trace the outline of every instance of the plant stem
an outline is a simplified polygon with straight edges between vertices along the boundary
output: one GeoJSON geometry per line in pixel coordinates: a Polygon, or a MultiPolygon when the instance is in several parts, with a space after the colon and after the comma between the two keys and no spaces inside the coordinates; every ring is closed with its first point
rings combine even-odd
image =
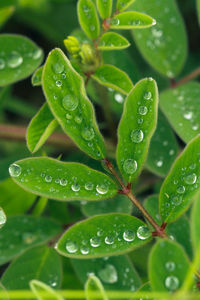
{"type": "Polygon", "coordinates": [[[176,82],[177,81],[172,80],[171,83],[170,87],[173,88],[175,88],[179,86],[184,84],[200,75],[200,67],[198,68],[191,73],[186,76],[180,80],[176,82]]]}

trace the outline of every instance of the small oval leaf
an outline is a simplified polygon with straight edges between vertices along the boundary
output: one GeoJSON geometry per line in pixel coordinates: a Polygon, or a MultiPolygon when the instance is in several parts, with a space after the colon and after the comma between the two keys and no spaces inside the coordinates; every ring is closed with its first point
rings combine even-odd
{"type": "Polygon", "coordinates": [[[140,235],[140,232],[147,228],[144,222],[134,217],[124,214],[112,213],[114,214],[101,215],[93,217],[78,223],[65,232],[56,245],[56,249],[61,255],[76,258],[82,258],[80,259],[117,255],[130,251],[142,245],[151,240],[151,232],[147,231],[147,236],[140,235]]]}
{"type": "Polygon", "coordinates": [[[118,129],[117,161],[120,170],[125,179],[129,182],[133,181],[139,174],[144,164],[147,154],[149,143],[155,129],[157,120],[158,93],[157,88],[156,82],[151,78],[147,78],[142,80],[138,82],[129,94],[124,105],[124,109],[118,129]]]}
{"type": "Polygon", "coordinates": [[[68,163],[45,157],[35,157],[18,161],[10,166],[9,170],[11,176],[16,183],[24,189],[36,194],[49,198],[66,201],[67,200],[100,200],[112,197],[117,193],[117,187],[111,178],[104,174],[90,168],[85,165],[77,163],[68,163]]]}
{"type": "Polygon", "coordinates": [[[43,51],[34,43],[29,39],[20,35],[4,34],[0,34],[0,50],[1,48],[0,57],[0,66],[1,64],[0,73],[0,86],[3,86],[14,83],[27,77],[39,66],[43,58],[43,51]]]}
{"type": "Polygon", "coordinates": [[[191,141],[185,148],[184,150],[174,163],[169,174],[165,180],[161,188],[160,195],[160,212],[162,217],[165,222],[172,222],[175,220],[187,210],[193,199],[195,195],[199,190],[200,180],[200,135],[199,135],[191,141]]]}
{"type": "Polygon", "coordinates": [[[130,44],[128,40],[121,35],[117,33],[113,32],[106,32],[101,36],[98,47],[99,50],[119,50],[124,49],[130,46],[130,44]]]}
{"type": "Polygon", "coordinates": [[[135,0],[117,0],[117,2],[116,6],[117,10],[121,12],[122,11],[126,10],[135,0]]]}
{"type": "Polygon", "coordinates": [[[79,0],[78,2],[78,6],[77,6],[79,22],[81,26],[81,27],[88,37],[93,40],[97,38],[99,36],[100,30],[98,15],[97,16],[96,8],[92,0],[79,0]]]}
{"type": "Polygon", "coordinates": [[[112,29],[117,29],[122,30],[122,29],[145,28],[150,27],[156,24],[156,21],[151,17],[145,14],[133,11],[129,11],[131,12],[125,12],[118,14],[112,18],[111,24],[110,27],[112,29]]]}
{"type": "Polygon", "coordinates": [[[47,104],[46,102],[32,119],[27,129],[27,137],[26,135],[28,149],[33,153],[39,150],[56,128],[58,126],[58,122],[54,118],[47,104]]]}
{"type": "Polygon", "coordinates": [[[34,86],[38,86],[42,85],[42,78],[43,66],[39,67],[33,74],[31,80],[32,85],[34,86]]]}
{"type": "Polygon", "coordinates": [[[93,106],[87,97],[84,85],[83,78],[74,70],[69,61],[62,51],[59,49],[54,49],[49,55],[43,70],[43,89],[49,106],[53,114],[66,133],[70,136],[80,149],[84,151],[95,159],[101,159],[105,157],[105,147],[103,139],[98,129],[95,118],[93,106]]]}
{"type": "Polygon", "coordinates": [[[85,285],[85,289],[86,299],[89,300],[108,300],[108,299],[105,292],[104,288],[100,280],[94,275],[90,275],[85,285]]]}
{"type": "Polygon", "coordinates": [[[130,79],[126,73],[116,67],[109,65],[103,64],[105,65],[100,66],[92,76],[92,78],[98,82],[102,85],[113,88],[114,89],[124,94],[128,94],[130,92],[133,87],[133,85],[130,79]]]}
{"type": "Polygon", "coordinates": [[[105,19],[110,17],[112,10],[112,2],[114,1],[110,0],[96,0],[96,3],[98,11],[102,19],[105,19]]]}
{"type": "Polygon", "coordinates": [[[54,300],[64,300],[64,299],[59,293],[54,290],[48,285],[38,280],[32,279],[29,283],[31,289],[37,298],[39,300],[47,299],[54,300]],[[45,291],[45,296],[43,296],[43,294],[45,291]]]}

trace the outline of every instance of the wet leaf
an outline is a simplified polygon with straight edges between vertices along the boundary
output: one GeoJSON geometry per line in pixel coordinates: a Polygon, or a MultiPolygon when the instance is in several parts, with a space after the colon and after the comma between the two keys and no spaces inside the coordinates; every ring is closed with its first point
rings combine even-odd
{"type": "Polygon", "coordinates": [[[117,193],[117,187],[110,177],[102,173],[92,169],[83,164],[75,163],[68,163],[45,157],[29,158],[18,161],[10,166],[9,170],[11,176],[16,183],[23,188],[28,191],[48,198],[66,201],[67,200],[100,200],[112,197],[117,193]]]}
{"type": "Polygon", "coordinates": [[[110,17],[112,10],[112,2],[114,1],[110,0],[96,0],[97,8],[100,15],[102,19],[105,19],[110,17]]]}
{"type": "Polygon", "coordinates": [[[6,6],[8,7],[0,8],[0,27],[2,27],[7,20],[11,17],[15,9],[15,7],[13,6],[6,6]]]}
{"type": "Polygon", "coordinates": [[[63,129],[65,133],[67,133],[80,149],[84,151],[95,159],[101,159],[105,157],[105,147],[103,139],[98,129],[95,118],[93,107],[86,95],[83,78],[74,70],[69,61],[60,49],[54,49],[49,55],[43,71],[43,89],[49,106],[53,114],[63,129]]]}
{"type": "Polygon", "coordinates": [[[155,81],[151,78],[147,78],[142,80],[138,82],[129,94],[126,100],[124,105],[124,109],[119,126],[118,131],[117,160],[118,166],[123,176],[126,180],[130,182],[134,180],[140,173],[146,159],[148,149],[150,141],[156,127],[157,117],[158,95],[157,86],[155,81]]]}
{"type": "Polygon", "coordinates": [[[104,290],[104,288],[100,280],[94,275],[90,275],[85,285],[85,289],[86,299],[89,300],[108,300],[108,299],[104,290]],[[98,297],[95,297],[94,295],[95,291],[97,293],[98,297]]]}
{"type": "Polygon", "coordinates": [[[4,226],[7,220],[7,219],[6,215],[4,211],[0,206],[0,229],[4,226]]]}
{"type": "Polygon", "coordinates": [[[98,49],[101,50],[105,51],[106,50],[119,50],[124,49],[130,46],[130,44],[128,40],[121,35],[117,33],[113,32],[107,32],[103,34],[100,39],[98,49]]]}
{"type": "Polygon", "coordinates": [[[187,210],[199,188],[200,178],[200,135],[199,135],[189,143],[181,154],[174,163],[172,167],[161,188],[160,195],[160,212],[164,222],[172,222],[174,221],[187,210]]]}
{"type": "Polygon", "coordinates": [[[118,0],[117,3],[117,5],[116,6],[118,11],[123,11],[127,9],[135,0],[118,0]]]}
{"type": "Polygon", "coordinates": [[[0,58],[0,86],[4,86],[9,84],[14,83],[27,77],[32,74],[35,69],[39,66],[43,58],[43,51],[34,43],[29,39],[20,35],[4,34],[0,34],[0,47],[1,51],[0,58]]]}
{"type": "Polygon", "coordinates": [[[54,290],[48,285],[40,281],[34,279],[32,280],[31,280],[29,284],[31,289],[37,298],[39,300],[43,300],[47,299],[54,300],[64,300],[64,299],[59,293],[54,290]],[[42,293],[42,292],[46,292],[44,297],[42,293]]]}
{"type": "Polygon", "coordinates": [[[32,119],[27,129],[27,137],[26,135],[28,149],[33,153],[38,151],[43,145],[49,137],[54,131],[58,125],[58,124],[57,120],[55,120],[46,102],[32,119]]]}
{"type": "Polygon", "coordinates": [[[80,222],[74,225],[67,230],[59,240],[56,246],[56,250],[62,255],[74,258],[82,258],[80,259],[117,255],[130,251],[142,245],[151,240],[151,233],[142,221],[134,217],[124,214],[112,213],[114,214],[99,215],[80,222]]]}
{"type": "Polygon", "coordinates": [[[200,244],[200,237],[199,233],[200,227],[200,220],[199,216],[200,206],[200,195],[198,194],[196,198],[192,209],[191,218],[191,234],[193,247],[196,252],[199,248],[200,244]]]}
{"type": "Polygon", "coordinates": [[[43,66],[39,67],[33,74],[31,80],[33,86],[38,86],[42,85],[42,78],[43,66]]]}

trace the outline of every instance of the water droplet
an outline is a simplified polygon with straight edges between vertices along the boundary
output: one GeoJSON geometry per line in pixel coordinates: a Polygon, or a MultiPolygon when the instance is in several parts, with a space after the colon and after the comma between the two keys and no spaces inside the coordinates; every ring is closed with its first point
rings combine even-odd
{"type": "Polygon", "coordinates": [[[128,174],[132,174],[136,172],[135,171],[137,170],[137,162],[135,160],[131,159],[127,159],[127,161],[126,159],[123,165],[123,167],[124,171],[128,174]]]}
{"type": "Polygon", "coordinates": [[[93,237],[90,239],[90,243],[92,247],[99,247],[100,245],[100,239],[97,237],[93,237]]]}
{"type": "Polygon", "coordinates": [[[102,230],[98,230],[97,232],[97,236],[99,236],[99,237],[103,235],[103,231],[102,230]]]}
{"type": "Polygon", "coordinates": [[[45,180],[48,184],[49,183],[52,181],[52,177],[48,175],[45,176],[45,180]]]}
{"type": "Polygon", "coordinates": [[[168,262],[166,262],[165,266],[166,270],[170,272],[175,270],[176,265],[175,264],[174,262],[170,261],[168,262]]]}
{"type": "Polygon", "coordinates": [[[123,103],[124,99],[122,95],[118,93],[117,92],[114,96],[115,101],[119,103],[123,103]]]}
{"type": "Polygon", "coordinates": [[[98,274],[100,278],[103,282],[112,284],[113,283],[117,282],[118,278],[118,275],[116,269],[113,265],[109,264],[107,264],[104,269],[101,269],[98,273],[98,274]]]}
{"type": "Polygon", "coordinates": [[[77,124],[81,124],[82,122],[82,117],[80,116],[76,116],[75,119],[74,119],[77,124]]]}
{"type": "Polygon", "coordinates": [[[146,226],[140,226],[137,231],[137,237],[140,239],[144,240],[150,237],[151,235],[151,233],[148,227],[146,226]]]}
{"type": "Polygon", "coordinates": [[[160,160],[156,162],[157,167],[162,167],[163,163],[163,162],[164,161],[160,160]]]}
{"type": "Polygon", "coordinates": [[[148,108],[145,106],[140,106],[138,110],[139,114],[142,115],[146,115],[148,111],[148,108]]]}
{"type": "Polygon", "coordinates": [[[67,180],[63,178],[61,179],[60,180],[60,185],[62,186],[66,186],[67,184],[67,180]]]}
{"type": "Polygon", "coordinates": [[[184,118],[188,120],[191,120],[193,113],[192,112],[188,112],[184,114],[184,118]]]}
{"type": "Polygon", "coordinates": [[[120,24],[120,20],[117,18],[113,18],[111,23],[113,23],[111,24],[116,26],[120,24]]]}
{"type": "Polygon", "coordinates": [[[168,290],[173,291],[177,290],[177,289],[179,286],[179,281],[177,277],[173,276],[168,276],[165,280],[165,285],[168,290]]]}
{"type": "Polygon", "coordinates": [[[71,118],[72,120],[72,116],[70,114],[66,114],[66,119],[70,120],[71,118]]]}
{"type": "Polygon", "coordinates": [[[80,250],[83,255],[87,255],[89,252],[89,248],[86,246],[82,246],[80,249],[80,250]]]}
{"type": "Polygon", "coordinates": [[[86,140],[88,141],[93,139],[95,135],[94,130],[93,128],[84,128],[81,133],[82,137],[86,140]]]}
{"type": "Polygon", "coordinates": [[[145,92],[144,97],[146,100],[150,100],[152,96],[151,92],[147,91],[149,92],[145,92]]]}
{"type": "Polygon", "coordinates": [[[94,186],[95,185],[91,182],[89,182],[85,184],[85,189],[88,190],[92,190],[94,186]]]}
{"type": "Polygon", "coordinates": [[[105,243],[109,245],[113,244],[114,242],[114,238],[112,236],[109,236],[105,237],[105,243]]]}
{"type": "Polygon", "coordinates": [[[177,193],[182,194],[185,192],[185,186],[179,186],[177,189],[177,193]]]}
{"type": "Polygon", "coordinates": [[[76,96],[69,95],[67,95],[63,98],[62,103],[63,106],[66,110],[73,111],[77,108],[78,104],[78,98],[74,97],[76,96]]]}
{"type": "Polygon", "coordinates": [[[62,73],[64,70],[64,65],[60,63],[57,63],[53,65],[53,71],[58,74],[62,73]]]}
{"type": "Polygon", "coordinates": [[[57,80],[56,82],[56,86],[59,87],[63,86],[62,85],[62,81],[61,80],[57,80]]]}
{"type": "Polygon", "coordinates": [[[108,191],[108,185],[104,184],[98,184],[96,187],[96,191],[100,194],[106,194],[108,191]]]}
{"type": "Polygon", "coordinates": [[[144,135],[142,130],[136,129],[137,130],[133,130],[131,133],[131,138],[132,142],[137,143],[138,143],[142,142],[144,135]]]}
{"type": "Polygon", "coordinates": [[[143,123],[143,119],[141,118],[139,118],[137,122],[139,123],[137,124],[142,124],[143,123]]]}
{"type": "Polygon", "coordinates": [[[2,59],[0,59],[0,70],[3,70],[5,67],[5,61],[2,59]]]}
{"type": "Polygon", "coordinates": [[[80,190],[80,185],[76,183],[72,185],[71,188],[74,192],[76,192],[80,190]]]}
{"type": "Polygon", "coordinates": [[[169,152],[170,157],[171,156],[174,155],[175,152],[172,148],[169,152]]]}
{"type": "Polygon", "coordinates": [[[22,64],[23,60],[23,59],[20,54],[14,51],[10,54],[8,61],[8,66],[11,68],[16,68],[22,64]]]}
{"type": "Polygon", "coordinates": [[[69,253],[73,253],[77,252],[78,248],[77,244],[76,243],[72,241],[68,241],[66,244],[66,249],[69,253]]]}
{"type": "Polygon", "coordinates": [[[187,175],[184,179],[185,183],[191,185],[195,183],[197,179],[197,177],[195,173],[194,173],[187,175]]]}
{"type": "Polygon", "coordinates": [[[0,208],[0,228],[2,228],[4,224],[5,224],[7,219],[5,214],[2,208],[0,208]]]}
{"type": "Polygon", "coordinates": [[[176,195],[172,196],[172,197],[171,201],[173,205],[177,206],[178,204],[179,206],[182,201],[182,196],[176,195]]]}
{"type": "Polygon", "coordinates": [[[123,239],[128,242],[130,242],[134,240],[135,238],[135,233],[134,232],[130,230],[126,230],[123,234],[123,239]]]}
{"type": "Polygon", "coordinates": [[[9,173],[11,177],[16,177],[20,176],[21,172],[21,167],[20,166],[16,164],[12,164],[9,168],[9,173]]]}
{"type": "Polygon", "coordinates": [[[33,57],[32,55],[33,59],[35,59],[36,60],[40,58],[42,54],[42,50],[40,49],[36,49],[33,53],[33,57]]]}
{"type": "Polygon", "coordinates": [[[91,31],[95,31],[95,28],[97,28],[93,25],[91,25],[90,28],[91,31]]]}

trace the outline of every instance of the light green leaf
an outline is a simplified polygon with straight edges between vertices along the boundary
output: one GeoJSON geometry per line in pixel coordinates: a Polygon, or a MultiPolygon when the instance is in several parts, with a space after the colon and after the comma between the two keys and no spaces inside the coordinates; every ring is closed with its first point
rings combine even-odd
{"type": "Polygon", "coordinates": [[[145,224],[140,220],[134,217],[124,214],[112,213],[114,214],[101,215],[95,216],[76,224],[68,229],[59,240],[56,246],[56,250],[62,255],[74,258],[80,258],[82,259],[106,256],[118,255],[132,250],[142,245],[151,240],[151,232],[147,230],[147,235],[140,234],[144,226],[146,230],[145,224]]]}
{"type": "Polygon", "coordinates": [[[150,255],[149,266],[149,276],[152,289],[158,292],[160,291],[167,292],[174,292],[179,289],[182,285],[185,279],[185,275],[186,275],[190,267],[188,259],[183,249],[175,242],[168,240],[159,240],[155,245],[152,250],[150,255]]]}
{"type": "Polygon", "coordinates": [[[59,293],[55,291],[48,285],[40,281],[34,279],[29,282],[29,284],[31,289],[37,298],[39,300],[43,300],[47,299],[54,300],[64,300],[64,299],[59,293]],[[45,296],[43,296],[42,292],[44,293],[45,291],[45,296]]]}
{"type": "Polygon", "coordinates": [[[60,288],[62,277],[61,261],[60,258],[57,254],[53,249],[46,246],[39,246],[28,250],[11,263],[4,273],[2,277],[2,282],[5,287],[9,290],[22,290],[29,289],[29,284],[30,280],[35,279],[42,281],[56,289],[60,288]]]}
{"type": "Polygon", "coordinates": [[[0,86],[4,86],[18,81],[23,79],[29,76],[40,64],[42,60],[43,56],[43,51],[34,43],[29,39],[20,35],[4,34],[0,34],[0,47],[1,51],[0,56],[0,86]]]}
{"type": "Polygon", "coordinates": [[[85,285],[85,289],[86,299],[89,300],[108,300],[108,299],[105,292],[104,288],[100,280],[94,275],[90,275],[85,285]],[[98,297],[94,296],[94,293],[98,295],[98,297]]]}
{"type": "Polygon", "coordinates": [[[146,13],[156,19],[156,25],[151,28],[140,31],[136,30],[133,31],[133,35],[136,43],[142,55],[151,66],[164,75],[171,78],[175,77],[181,70],[185,62],[187,54],[187,38],[185,29],[181,15],[177,7],[176,1],[172,0],[151,0],[151,4],[148,0],[136,0],[131,6],[131,10],[141,11],[146,13]]]}
{"type": "Polygon", "coordinates": [[[80,148],[95,159],[101,159],[105,157],[105,147],[103,139],[98,129],[95,118],[93,107],[86,95],[83,79],[72,67],[69,61],[60,49],[54,49],[49,55],[43,71],[43,87],[46,98],[50,108],[53,114],[60,124],[65,132],[69,135],[80,148]]]}
{"type": "Polygon", "coordinates": [[[31,80],[33,86],[38,86],[42,85],[42,78],[43,66],[39,67],[33,74],[31,80]]]}
{"type": "Polygon", "coordinates": [[[145,161],[150,141],[155,129],[157,120],[158,93],[157,88],[156,82],[151,78],[147,78],[138,82],[129,94],[124,105],[124,109],[119,126],[118,131],[117,160],[118,166],[123,176],[126,180],[130,182],[134,180],[140,173],[145,161]]]}
{"type": "Polygon", "coordinates": [[[3,300],[10,300],[8,293],[5,288],[0,281],[0,294],[3,300]]]}
{"type": "Polygon", "coordinates": [[[37,201],[37,202],[34,206],[31,213],[32,215],[37,216],[41,215],[44,211],[48,202],[48,199],[44,197],[40,197],[37,201]]]}
{"type": "Polygon", "coordinates": [[[169,124],[164,116],[161,111],[160,112],[159,110],[157,127],[154,134],[151,139],[150,146],[148,152],[148,156],[146,164],[149,170],[158,175],[163,177],[166,176],[170,169],[170,168],[178,153],[178,144],[175,136],[169,124]]]}
{"type": "Polygon", "coordinates": [[[193,247],[196,252],[199,248],[200,244],[200,236],[199,232],[200,228],[200,220],[199,216],[200,206],[200,195],[198,194],[196,198],[192,209],[191,218],[191,234],[193,247]]]}
{"type": "Polygon", "coordinates": [[[117,4],[116,7],[118,11],[123,11],[127,9],[135,0],[117,0],[117,4]]]}
{"type": "Polygon", "coordinates": [[[102,173],[92,169],[83,164],[75,163],[68,163],[45,157],[38,157],[30,158],[18,161],[10,166],[9,171],[14,181],[21,187],[30,192],[49,198],[66,201],[67,200],[100,200],[112,197],[117,193],[117,187],[110,177],[102,173]]]}
{"type": "Polygon", "coordinates": [[[28,149],[33,153],[38,151],[46,141],[56,128],[58,124],[57,120],[55,120],[46,102],[32,119],[27,129],[27,137],[26,135],[28,149]]]}
{"type": "Polygon", "coordinates": [[[78,277],[82,283],[86,282],[89,274],[95,274],[101,281],[106,291],[110,290],[131,291],[135,291],[141,286],[141,282],[140,278],[137,273],[129,258],[125,255],[121,255],[119,256],[115,256],[103,258],[81,260],[77,259],[71,259],[72,265],[78,277]]]}
{"type": "Polygon", "coordinates": [[[172,222],[175,220],[187,210],[199,188],[200,172],[200,135],[199,135],[191,141],[177,159],[173,165],[169,174],[165,180],[161,188],[160,195],[160,212],[162,217],[165,222],[172,222]]]}
{"type": "Polygon", "coordinates": [[[96,0],[96,3],[98,11],[102,19],[105,19],[110,17],[111,16],[112,8],[112,2],[114,1],[110,0],[96,0]]]}
{"type": "Polygon", "coordinates": [[[0,8],[0,27],[2,27],[7,20],[11,17],[15,9],[15,7],[13,6],[6,6],[8,7],[0,8]]]}
{"type": "Polygon", "coordinates": [[[0,265],[4,264],[25,251],[27,249],[34,246],[45,243],[54,237],[60,232],[61,228],[56,222],[46,218],[42,217],[22,216],[18,216],[8,217],[6,225],[1,229],[0,240],[0,265]]]}
{"type": "Polygon", "coordinates": [[[7,220],[7,219],[6,215],[4,211],[0,206],[0,229],[4,226],[7,220]]]}
{"type": "Polygon", "coordinates": [[[196,82],[189,82],[185,84],[173,89],[167,90],[161,93],[160,98],[160,106],[163,112],[168,119],[171,125],[182,140],[187,143],[192,139],[198,134],[200,133],[200,101],[198,101],[200,93],[200,83],[196,82]]]}
{"type": "Polygon", "coordinates": [[[130,44],[128,40],[121,35],[117,33],[113,32],[106,32],[101,36],[98,47],[99,50],[104,50],[102,51],[109,50],[119,50],[124,49],[130,46],[130,44]]]}
{"type": "Polygon", "coordinates": [[[92,0],[79,0],[78,2],[78,6],[77,6],[79,22],[81,27],[88,37],[93,40],[97,38],[98,37],[100,33],[100,29],[98,16],[96,10],[96,8],[92,0]]]}
{"type": "Polygon", "coordinates": [[[145,28],[150,27],[156,24],[156,21],[151,17],[145,14],[133,11],[129,11],[131,12],[125,12],[118,14],[112,18],[110,29],[115,29],[122,30],[122,29],[145,28]]]}
{"type": "Polygon", "coordinates": [[[197,13],[199,22],[200,24],[200,0],[197,0],[197,13]]]}
{"type": "Polygon", "coordinates": [[[114,89],[124,94],[128,94],[130,92],[133,87],[133,85],[130,79],[126,73],[116,67],[109,65],[103,64],[105,65],[100,66],[92,76],[92,78],[102,85],[113,88],[114,89]]]}

